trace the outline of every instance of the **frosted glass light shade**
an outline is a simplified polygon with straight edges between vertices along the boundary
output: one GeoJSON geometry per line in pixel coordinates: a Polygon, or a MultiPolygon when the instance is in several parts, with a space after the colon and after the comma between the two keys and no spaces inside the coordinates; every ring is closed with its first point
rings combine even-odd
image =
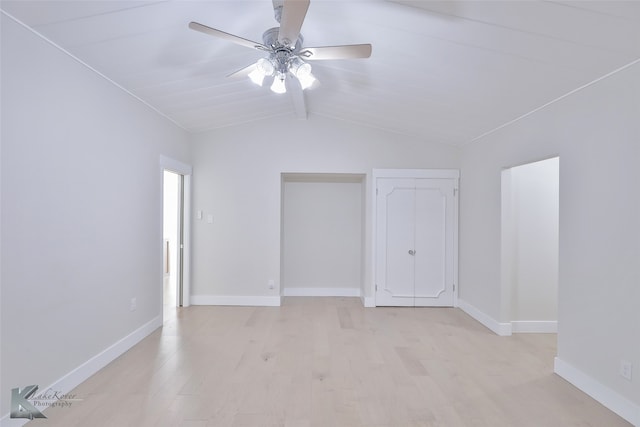
{"type": "Polygon", "coordinates": [[[311,74],[312,69],[311,65],[303,61],[299,58],[295,58],[290,64],[290,69],[292,73],[299,79],[307,76],[311,74]]]}
{"type": "Polygon", "coordinates": [[[281,94],[286,93],[286,87],[284,79],[284,76],[276,76],[274,79],[273,83],[271,86],[271,90],[276,93],[281,94]]]}
{"type": "Polygon", "coordinates": [[[257,67],[256,69],[251,72],[248,76],[251,80],[254,83],[260,86],[262,86],[265,76],[257,67]]]}
{"type": "Polygon", "coordinates": [[[261,71],[265,76],[270,76],[274,74],[275,68],[271,60],[264,58],[262,58],[257,61],[256,66],[257,64],[257,69],[261,71]]]}
{"type": "Polygon", "coordinates": [[[316,78],[310,73],[306,74],[308,75],[298,76],[298,79],[300,83],[303,90],[308,88],[312,86],[316,81],[316,78]]]}

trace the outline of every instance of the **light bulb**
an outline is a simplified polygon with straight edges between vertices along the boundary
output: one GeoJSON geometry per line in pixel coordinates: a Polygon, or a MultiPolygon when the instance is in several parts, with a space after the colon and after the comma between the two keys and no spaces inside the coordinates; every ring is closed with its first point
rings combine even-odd
{"type": "Polygon", "coordinates": [[[248,76],[251,80],[251,81],[257,85],[262,86],[265,76],[259,69],[258,67],[251,72],[248,76]]]}
{"type": "Polygon", "coordinates": [[[285,76],[283,75],[279,75],[274,78],[274,79],[273,83],[271,87],[271,90],[276,93],[281,94],[285,93],[286,91],[285,80],[284,82],[285,76]]]}

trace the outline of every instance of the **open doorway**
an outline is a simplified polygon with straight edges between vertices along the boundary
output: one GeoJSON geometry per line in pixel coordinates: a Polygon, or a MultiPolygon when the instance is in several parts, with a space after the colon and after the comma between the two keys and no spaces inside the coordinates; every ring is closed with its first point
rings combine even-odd
{"type": "Polygon", "coordinates": [[[162,212],[163,240],[162,245],[163,265],[162,308],[163,320],[166,321],[175,318],[177,307],[189,307],[190,283],[190,244],[189,240],[190,232],[190,195],[191,167],[180,162],[161,156],[162,182],[162,212]]]}
{"type": "Polygon", "coordinates": [[[502,172],[502,293],[503,307],[502,318],[510,320],[513,332],[557,333],[559,230],[559,157],[548,159],[507,169],[502,172]]]}
{"type": "Polygon", "coordinates": [[[174,308],[182,305],[180,288],[182,284],[182,274],[183,260],[181,246],[183,246],[181,229],[182,225],[183,176],[164,169],[163,174],[163,306],[164,318],[167,319],[174,308]]]}

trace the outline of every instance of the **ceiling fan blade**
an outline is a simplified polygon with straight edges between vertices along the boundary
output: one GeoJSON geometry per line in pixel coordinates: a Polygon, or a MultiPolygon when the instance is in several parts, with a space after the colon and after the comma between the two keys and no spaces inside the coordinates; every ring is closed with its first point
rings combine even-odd
{"type": "Polygon", "coordinates": [[[270,50],[266,46],[260,43],[256,42],[218,30],[196,22],[189,22],[189,28],[203,33],[227,40],[240,45],[251,48],[259,50],[270,50]]]}
{"type": "Polygon", "coordinates": [[[358,44],[354,45],[349,45],[329,46],[305,48],[298,54],[306,60],[325,60],[342,59],[365,58],[369,58],[371,54],[372,50],[371,44],[358,44]]]}
{"type": "Polygon", "coordinates": [[[226,77],[231,78],[236,78],[247,77],[251,72],[257,68],[257,64],[253,63],[226,76],[226,77]]]}
{"type": "Polygon", "coordinates": [[[298,80],[294,78],[287,78],[285,82],[287,90],[290,94],[295,114],[298,119],[305,120],[308,118],[308,113],[306,103],[306,99],[305,94],[298,80]]]}
{"type": "Polygon", "coordinates": [[[278,41],[283,44],[289,46],[294,46],[297,40],[311,0],[284,0],[279,30],[278,41]]]}

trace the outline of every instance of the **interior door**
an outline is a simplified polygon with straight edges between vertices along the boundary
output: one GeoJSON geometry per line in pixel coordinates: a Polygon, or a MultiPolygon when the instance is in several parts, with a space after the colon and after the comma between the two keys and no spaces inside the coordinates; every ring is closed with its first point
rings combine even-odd
{"type": "Polygon", "coordinates": [[[377,182],[376,219],[376,305],[389,306],[453,306],[454,284],[454,246],[455,196],[454,192],[456,180],[446,179],[379,178],[377,182]]]}
{"type": "Polygon", "coordinates": [[[414,306],[415,291],[414,286],[414,257],[408,256],[408,252],[414,246],[415,198],[415,183],[413,179],[391,179],[378,180],[377,215],[378,220],[377,227],[378,244],[377,275],[381,280],[377,283],[376,305],[395,306],[414,306]]]}
{"type": "Polygon", "coordinates": [[[453,283],[454,213],[454,181],[450,179],[416,179],[415,202],[415,220],[414,271],[415,306],[453,306],[453,283]]]}

